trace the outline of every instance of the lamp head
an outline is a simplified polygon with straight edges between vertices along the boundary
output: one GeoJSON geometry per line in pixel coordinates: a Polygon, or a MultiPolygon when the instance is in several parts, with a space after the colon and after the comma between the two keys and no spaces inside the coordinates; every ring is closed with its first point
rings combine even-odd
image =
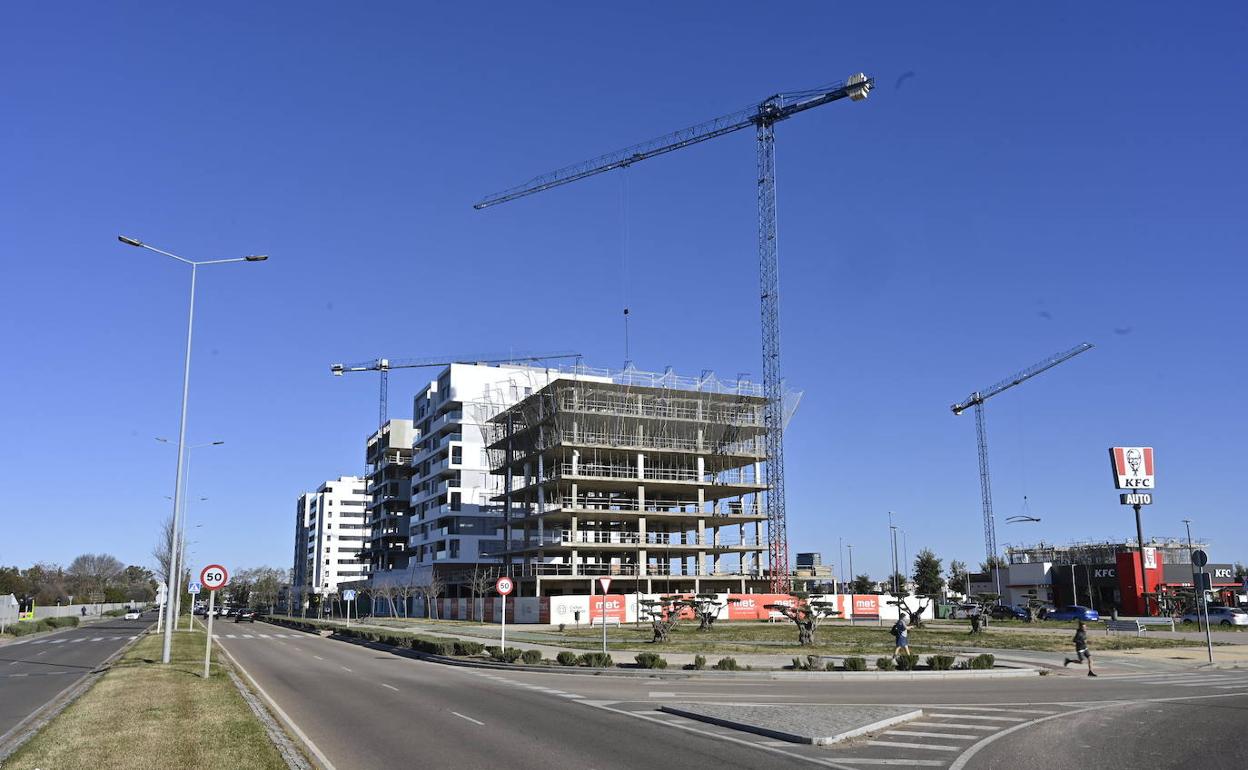
{"type": "Polygon", "coordinates": [[[249,262],[262,262],[268,260],[268,255],[249,255],[243,258],[249,262]]]}
{"type": "Polygon", "coordinates": [[[118,235],[118,240],[123,243],[133,246],[138,247],[142,247],[144,244],[140,241],[136,239],[126,236],[122,235],[118,235]]]}

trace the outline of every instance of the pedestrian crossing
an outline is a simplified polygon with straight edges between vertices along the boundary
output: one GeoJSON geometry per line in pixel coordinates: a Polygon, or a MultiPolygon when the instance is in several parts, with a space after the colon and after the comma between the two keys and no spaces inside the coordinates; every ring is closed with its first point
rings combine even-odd
{"type": "Polygon", "coordinates": [[[246,634],[230,633],[222,633],[214,632],[214,637],[230,639],[279,639],[277,638],[303,639],[307,639],[307,634],[297,633],[250,633],[246,634]]]}
{"type": "Polygon", "coordinates": [[[1189,671],[1166,673],[1145,673],[1118,675],[1106,678],[1116,683],[1138,684],[1144,686],[1160,686],[1180,688],[1201,688],[1225,690],[1248,689],[1248,671],[1211,670],[1197,672],[1189,671]]]}
{"type": "Polygon", "coordinates": [[[71,645],[89,642],[128,640],[137,640],[139,635],[102,635],[93,637],[83,636],[71,638],[44,638],[29,640],[16,640],[5,646],[12,647],[23,645],[71,645]]]}
{"type": "Polygon", "coordinates": [[[463,670],[478,677],[506,685],[535,692],[539,692],[556,697],[560,697],[568,699],[583,699],[584,696],[558,689],[516,680],[500,675],[488,670],[468,668],[463,670]]]}

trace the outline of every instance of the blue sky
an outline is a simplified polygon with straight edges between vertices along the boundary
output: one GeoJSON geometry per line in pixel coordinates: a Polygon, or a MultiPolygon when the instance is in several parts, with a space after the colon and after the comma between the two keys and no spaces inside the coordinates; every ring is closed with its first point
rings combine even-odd
{"type": "MultiPolygon", "coordinates": [[[[1241,494],[1245,307],[1246,9],[1227,2],[1187,15],[1164,3],[1091,8],[1077,3],[864,6],[693,2],[678,4],[214,4],[210,7],[80,3],[8,5],[0,14],[9,33],[0,52],[1,325],[8,368],[0,383],[6,439],[0,447],[0,563],[66,562],[86,550],[145,564],[173,484],[174,452],[151,437],[176,435],[188,274],[172,261],[116,243],[120,232],[197,259],[269,252],[269,263],[205,269],[199,295],[189,441],[228,443],[196,453],[192,481],[195,562],[290,565],[295,496],[328,477],[357,472],[376,411],[374,377],[331,378],[330,362],[491,350],[581,350],[594,365],[622,364],[621,299],[632,307],[632,357],[641,368],[760,374],[753,138],[746,132],[482,213],[471,202],[542,172],[743,107],[777,91],[809,88],[861,70],[876,76],[877,90],[866,103],[834,103],[779,125],[777,135],[784,375],[806,395],[787,436],[791,548],[835,556],[839,539],[855,543],[855,568],[885,576],[888,510],[894,511],[910,546],[977,563],[983,555],[972,417],[950,415],[950,402],[1085,339],[1097,348],[988,404],[989,435],[998,518],[1029,509],[1042,523],[998,526],[1000,543],[1133,536],[1133,519],[1111,488],[1105,448],[1119,443],[1156,445],[1160,491],[1145,517],[1145,535],[1181,534],[1185,515],[1219,562],[1248,558],[1241,494]]],[[[401,412],[422,378],[405,372],[392,378],[393,413],[401,412]]]]}

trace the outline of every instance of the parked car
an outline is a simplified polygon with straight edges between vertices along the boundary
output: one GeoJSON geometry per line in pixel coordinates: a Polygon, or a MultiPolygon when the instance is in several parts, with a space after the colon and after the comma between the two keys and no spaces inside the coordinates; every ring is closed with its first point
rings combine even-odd
{"type": "MultiPolygon", "coordinates": [[[[1209,624],[1224,626],[1248,626],[1248,613],[1244,609],[1219,606],[1211,606],[1207,608],[1209,624]]],[[[1201,613],[1199,608],[1183,614],[1182,622],[1202,624],[1201,613]]]]}
{"type": "Polygon", "coordinates": [[[989,611],[989,615],[992,619],[999,620],[1013,619],[1018,620],[1026,620],[1027,616],[1026,612],[1021,608],[1004,605],[995,605],[989,611]]]}
{"type": "Polygon", "coordinates": [[[124,618],[126,620],[140,620],[143,614],[141,609],[130,609],[125,613],[124,618]]]}
{"type": "Polygon", "coordinates": [[[950,619],[969,619],[975,612],[979,611],[979,605],[974,603],[962,603],[953,608],[950,615],[950,619]]]}
{"type": "Polygon", "coordinates": [[[245,621],[254,623],[257,614],[254,609],[246,608],[238,609],[235,613],[235,623],[245,621]]]}
{"type": "Polygon", "coordinates": [[[1065,621],[1078,620],[1091,621],[1095,621],[1099,620],[1099,614],[1096,610],[1080,605],[1069,605],[1061,608],[1050,610],[1042,617],[1046,620],[1065,621]]]}

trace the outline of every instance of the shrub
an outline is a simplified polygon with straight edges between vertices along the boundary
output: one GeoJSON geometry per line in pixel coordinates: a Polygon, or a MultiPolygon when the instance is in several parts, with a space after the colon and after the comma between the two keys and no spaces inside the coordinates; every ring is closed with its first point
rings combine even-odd
{"type": "Polygon", "coordinates": [[[614,664],[610,655],[606,653],[597,652],[585,653],[579,656],[577,664],[589,667],[604,668],[612,667],[614,664]]]}
{"type": "Polygon", "coordinates": [[[917,668],[919,661],[919,656],[911,654],[912,655],[901,655],[897,656],[897,661],[896,665],[897,669],[905,671],[912,671],[917,668]]]}
{"type": "Polygon", "coordinates": [[[518,648],[503,649],[499,648],[492,656],[494,660],[505,663],[514,663],[519,660],[522,653],[518,648]]]}
{"type": "Polygon", "coordinates": [[[702,655],[698,654],[695,657],[691,667],[694,670],[705,670],[707,663],[706,658],[702,655]]]}
{"type": "Polygon", "coordinates": [[[927,657],[926,664],[933,670],[942,671],[949,670],[955,661],[955,657],[951,655],[938,654],[927,657]]]}
{"type": "Polygon", "coordinates": [[[829,660],[825,665],[824,670],[827,671],[833,671],[837,670],[837,664],[833,661],[829,660]]]}
{"type": "Polygon", "coordinates": [[[636,655],[635,660],[638,666],[645,669],[665,669],[667,666],[667,661],[659,655],[655,653],[644,652],[636,655]]]}
{"type": "Polygon", "coordinates": [[[876,665],[877,670],[886,671],[891,671],[895,669],[895,663],[893,659],[888,657],[877,658],[876,665]]]}
{"type": "Polygon", "coordinates": [[[15,636],[23,636],[32,634],[42,630],[39,623],[35,622],[21,622],[7,626],[7,632],[15,636]]]}
{"type": "Polygon", "coordinates": [[[813,655],[808,655],[804,657],[794,657],[792,666],[794,670],[806,671],[819,670],[823,668],[819,656],[813,655]]]}
{"type": "Polygon", "coordinates": [[[496,656],[497,654],[502,648],[496,645],[487,645],[485,648],[485,652],[492,657],[496,656]]]}
{"type": "Polygon", "coordinates": [[[484,650],[484,645],[478,642],[458,640],[454,642],[454,654],[458,656],[468,656],[481,654],[484,650]]]}
{"type": "Polygon", "coordinates": [[[573,666],[577,665],[578,655],[573,652],[564,650],[558,653],[556,659],[559,664],[563,666],[573,666]]]}
{"type": "Polygon", "coordinates": [[[734,657],[724,657],[714,664],[714,669],[724,671],[736,671],[740,670],[739,664],[737,662],[734,657]]]}
{"type": "Polygon", "coordinates": [[[521,661],[526,664],[534,665],[542,663],[542,654],[540,650],[530,649],[523,651],[520,656],[521,661]]]}
{"type": "Polygon", "coordinates": [[[43,619],[39,622],[45,624],[45,627],[51,629],[67,627],[75,627],[79,625],[79,618],[76,616],[67,616],[63,617],[52,617],[43,619]]]}
{"type": "Polygon", "coordinates": [[[993,654],[984,653],[971,658],[968,662],[969,669],[990,669],[994,667],[995,663],[995,658],[993,654]]]}
{"type": "Polygon", "coordinates": [[[859,657],[846,657],[843,662],[843,668],[847,671],[867,671],[867,662],[865,658],[859,657]]]}

